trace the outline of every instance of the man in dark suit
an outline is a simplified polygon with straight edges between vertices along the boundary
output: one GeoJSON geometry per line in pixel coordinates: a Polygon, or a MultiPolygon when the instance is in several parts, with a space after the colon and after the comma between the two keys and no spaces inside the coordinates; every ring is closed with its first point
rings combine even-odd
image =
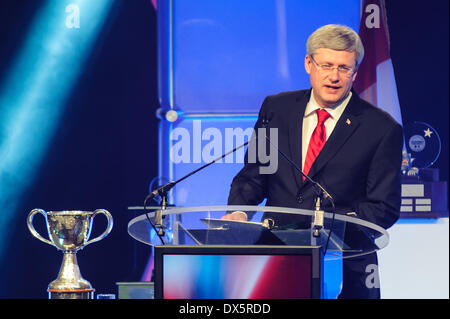
{"type": "MultiPolygon", "coordinates": [[[[305,68],[310,77],[311,89],[281,93],[265,98],[255,126],[255,131],[264,126],[278,131],[278,148],[311,178],[324,187],[334,200],[337,213],[353,215],[386,228],[392,226],[399,217],[400,199],[400,170],[403,139],[401,126],[387,113],[359,98],[352,86],[357,74],[357,68],[363,58],[364,50],[359,36],[350,28],[338,25],[327,25],[316,30],[307,40],[307,54],[305,58],[305,68]]],[[[276,171],[270,174],[261,174],[261,162],[253,163],[247,160],[244,167],[233,180],[228,201],[228,205],[257,205],[267,198],[266,205],[308,209],[314,209],[317,195],[312,184],[284,159],[280,157],[276,171]]],[[[368,265],[377,266],[376,253],[343,260],[343,288],[339,298],[380,298],[379,287],[368,287],[366,283],[368,265]]],[[[294,218],[290,215],[272,216],[276,225],[297,224],[303,228],[309,221],[294,218]]],[[[244,220],[248,218],[244,212],[234,212],[223,217],[223,219],[244,220]]],[[[324,201],[324,210],[329,212],[330,206],[324,201]]],[[[351,240],[352,234],[346,231],[346,239],[351,240]]]]}

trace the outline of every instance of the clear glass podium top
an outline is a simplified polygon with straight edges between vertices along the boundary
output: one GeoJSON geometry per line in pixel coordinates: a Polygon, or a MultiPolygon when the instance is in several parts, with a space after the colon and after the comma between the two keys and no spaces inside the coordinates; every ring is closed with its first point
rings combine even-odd
{"type": "Polygon", "coordinates": [[[389,236],[386,230],[379,226],[356,217],[324,212],[322,220],[315,211],[282,207],[258,206],[229,206],[174,207],[163,210],[143,211],[141,215],[132,219],[128,224],[128,233],[135,239],[141,242],[152,246],[167,245],[277,245],[300,246],[321,246],[324,253],[345,258],[360,256],[377,251],[387,246],[389,242],[389,236]],[[250,221],[234,221],[221,219],[226,213],[243,210],[249,217],[250,221]]]}

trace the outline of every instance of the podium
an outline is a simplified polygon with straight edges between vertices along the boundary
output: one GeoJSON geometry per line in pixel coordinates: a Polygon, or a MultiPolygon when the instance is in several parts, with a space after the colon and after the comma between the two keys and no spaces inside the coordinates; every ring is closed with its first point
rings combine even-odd
{"type": "Polygon", "coordinates": [[[336,298],[340,291],[342,278],[342,260],[372,253],[385,247],[389,242],[389,234],[381,227],[356,217],[324,212],[322,222],[317,224],[316,211],[281,207],[259,206],[199,206],[195,207],[177,207],[146,212],[131,220],[128,225],[128,233],[136,240],[155,248],[154,274],[155,298],[198,299],[241,299],[336,298]],[[242,211],[253,217],[250,221],[232,221],[219,219],[225,214],[234,211],[242,211]]]}

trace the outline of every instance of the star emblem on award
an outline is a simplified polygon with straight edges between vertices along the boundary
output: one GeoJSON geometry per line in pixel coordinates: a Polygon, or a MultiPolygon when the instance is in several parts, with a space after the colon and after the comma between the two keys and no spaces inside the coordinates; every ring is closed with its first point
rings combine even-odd
{"type": "Polygon", "coordinates": [[[403,174],[412,175],[418,175],[420,170],[432,166],[439,157],[441,149],[441,141],[438,133],[432,126],[426,123],[417,121],[404,126],[405,144],[406,149],[403,154],[402,165],[402,170],[403,174]]]}

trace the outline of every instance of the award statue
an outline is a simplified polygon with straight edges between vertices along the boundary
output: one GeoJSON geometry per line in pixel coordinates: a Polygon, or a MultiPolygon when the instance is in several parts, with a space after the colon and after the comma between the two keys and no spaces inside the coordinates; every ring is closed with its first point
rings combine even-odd
{"type": "Polygon", "coordinates": [[[415,121],[415,122],[408,124],[404,126],[405,146],[406,149],[403,151],[402,170],[403,175],[412,176],[419,176],[421,170],[431,167],[437,160],[441,151],[441,142],[440,137],[437,131],[427,123],[415,121]]]}
{"type": "Polygon", "coordinates": [[[93,295],[94,289],[89,282],[82,277],[77,263],[76,252],[87,245],[99,241],[108,235],[112,229],[113,225],[113,219],[110,213],[103,209],[98,209],[93,212],[83,211],[54,211],[46,212],[41,209],[33,209],[28,216],[27,223],[29,229],[33,236],[42,241],[57,248],[63,252],[63,261],[57,278],[48,285],[49,299],[93,299],[93,295]],[[108,223],[105,231],[99,236],[89,241],[93,219],[98,214],[102,214],[106,216],[108,223]],[[33,217],[39,213],[45,217],[48,233],[50,240],[43,238],[35,229],[33,225],[33,217]]]}

